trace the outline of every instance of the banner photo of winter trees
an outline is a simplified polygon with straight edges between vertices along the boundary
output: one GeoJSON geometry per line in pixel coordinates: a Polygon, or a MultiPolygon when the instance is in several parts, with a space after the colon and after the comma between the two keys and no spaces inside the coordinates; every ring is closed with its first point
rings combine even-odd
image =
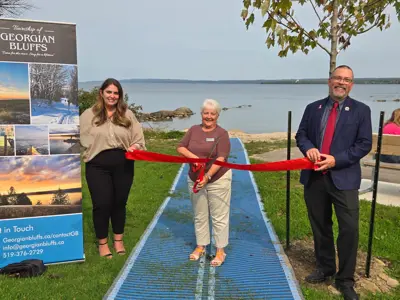
{"type": "Polygon", "coordinates": [[[84,260],[82,228],[82,196],[79,123],[77,59],[76,38],[76,26],[72,24],[37,21],[26,21],[7,19],[0,19],[0,267],[27,259],[41,259],[46,263],[78,261],[84,260]]]}

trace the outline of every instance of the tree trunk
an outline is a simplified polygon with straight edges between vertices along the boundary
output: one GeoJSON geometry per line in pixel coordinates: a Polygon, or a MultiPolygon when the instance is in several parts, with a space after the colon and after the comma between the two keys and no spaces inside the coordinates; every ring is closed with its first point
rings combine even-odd
{"type": "Polygon", "coordinates": [[[331,74],[335,68],[336,66],[336,60],[338,53],[337,49],[338,43],[338,34],[337,36],[338,30],[338,12],[339,0],[334,0],[332,1],[333,9],[331,20],[331,46],[330,63],[329,76],[331,76],[331,74]]]}

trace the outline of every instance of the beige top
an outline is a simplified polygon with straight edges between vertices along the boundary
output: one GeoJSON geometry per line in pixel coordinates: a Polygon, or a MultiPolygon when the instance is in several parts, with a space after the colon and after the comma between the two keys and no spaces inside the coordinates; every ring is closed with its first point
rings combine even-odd
{"type": "Polygon", "coordinates": [[[131,120],[132,124],[129,128],[127,128],[113,124],[110,119],[100,126],[95,126],[92,122],[94,115],[91,107],[82,113],[80,117],[80,143],[84,148],[83,158],[84,162],[88,162],[101,152],[108,149],[120,148],[126,150],[131,146],[135,144],[139,145],[141,150],[146,150],[144,137],[142,127],[131,110],[127,109],[126,116],[131,120]]]}

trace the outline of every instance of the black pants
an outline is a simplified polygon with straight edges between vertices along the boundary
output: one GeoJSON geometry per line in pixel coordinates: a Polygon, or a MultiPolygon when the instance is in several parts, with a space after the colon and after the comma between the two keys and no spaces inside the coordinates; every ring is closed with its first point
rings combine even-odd
{"type": "Polygon", "coordinates": [[[308,184],[304,190],[304,194],[314,238],[314,245],[317,267],[326,275],[333,275],[336,271],[335,249],[334,245],[332,225],[332,204],[333,204],[338,222],[339,228],[337,243],[339,263],[339,269],[335,279],[338,283],[350,286],[354,286],[354,275],[356,264],[357,253],[359,234],[359,207],[358,190],[341,191],[336,188],[333,183],[329,173],[324,175],[318,172],[312,174],[308,184]]]}
{"type": "Polygon", "coordinates": [[[91,196],[93,205],[93,219],[95,232],[98,239],[102,239],[108,236],[109,221],[111,221],[114,234],[123,234],[126,217],[126,205],[131,186],[133,182],[134,172],[134,161],[125,159],[125,151],[121,149],[113,149],[104,151],[99,154],[86,164],[86,178],[91,196]]]}

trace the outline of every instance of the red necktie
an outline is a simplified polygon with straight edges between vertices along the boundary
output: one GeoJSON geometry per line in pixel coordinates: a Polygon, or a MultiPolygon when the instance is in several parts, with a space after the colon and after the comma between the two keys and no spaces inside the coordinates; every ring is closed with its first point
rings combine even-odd
{"type": "Polygon", "coordinates": [[[329,115],[327,122],[323,140],[321,151],[321,153],[326,154],[330,154],[330,148],[334,133],[335,129],[337,113],[337,108],[339,104],[336,100],[333,105],[333,107],[329,115]]]}

